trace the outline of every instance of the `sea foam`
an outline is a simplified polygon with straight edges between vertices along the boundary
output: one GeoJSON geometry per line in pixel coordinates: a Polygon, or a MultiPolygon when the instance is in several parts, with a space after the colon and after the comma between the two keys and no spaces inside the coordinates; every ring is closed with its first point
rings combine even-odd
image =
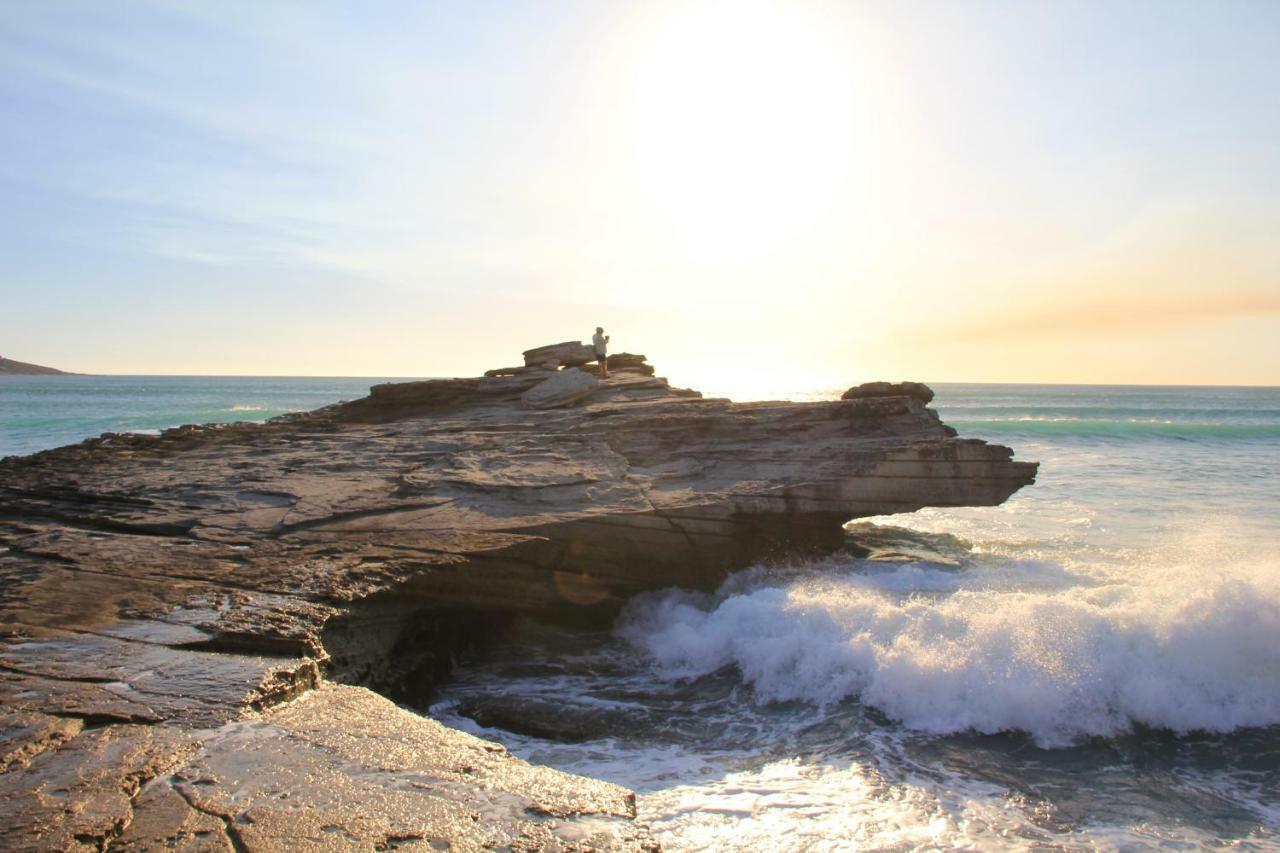
{"type": "Polygon", "coordinates": [[[624,613],[617,632],[651,656],[658,674],[671,679],[695,678],[733,665],[762,702],[801,700],[821,705],[854,698],[915,729],[932,733],[1026,731],[1044,746],[1063,746],[1086,735],[1115,735],[1138,723],[1178,731],[1223,731],[1280,722],[1280,562],[1272,556],[1224,555],[1217,546],[1182,542],[1176,559],[1165,556],[1120,565],[1077,567],[1001,558],[959,571],[918,563],[889,568],[853,560],[815,565],[802,574],[780,577],[758,570],[734,577],[713,597],[672,590],[639,599],[624,613]]]}

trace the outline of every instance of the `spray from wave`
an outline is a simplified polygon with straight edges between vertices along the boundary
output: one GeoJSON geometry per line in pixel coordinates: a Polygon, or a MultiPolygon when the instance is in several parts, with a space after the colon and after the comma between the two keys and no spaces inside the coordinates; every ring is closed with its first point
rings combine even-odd
{"type": "Polygon", "coordinates": [[[635,601],[618,626],[620,636],[649,654],[660,677],[691,680],[734,666],[762,703],[801,700],[821,705],[854,698],[917,730],[933,733],[1026,731],[1043,746],[1065,746],[1085,736],[1114,736],[1138,724],[1180,732],[1219,732],[1280,723],[1280,565],[1275,556],[1228,550],[1218,541],[1181,542],[1176,549],[1122,566],[1077,566],[1001,558],[954,569],[919,562],[889,566],[855,560],[830,562],[780,576],[759,569],[733,578],[713,597],[672,590],[635,601]]]}

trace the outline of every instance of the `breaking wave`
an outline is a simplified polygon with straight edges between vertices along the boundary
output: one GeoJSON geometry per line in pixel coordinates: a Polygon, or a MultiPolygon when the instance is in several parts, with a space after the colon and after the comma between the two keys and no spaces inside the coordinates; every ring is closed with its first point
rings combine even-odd
{"type": "Polygon", "coordinates": [[[781,575],[756,569],[731,578],[714,596],[672,590],[637,599],[619,621],[618,635],[648,654],[659,677],[675,680],[696,679],[733,666],[762,703],[802,700],[819,706],[853,698],[916,730],[932,733],[1025,731],[1044,747],[1066,746],[1086,736],[1113,736],[1140,724],[1180,732],[1219,732],[1280,722],[1280,559],[1235,554],[1212,557],[1187,545],[1205,559],[1156,559],[1122,568],[1071,566],[1026,560],[1003,560],[956,570],[922,562],[889,566],[848,559],[781,575]]]}

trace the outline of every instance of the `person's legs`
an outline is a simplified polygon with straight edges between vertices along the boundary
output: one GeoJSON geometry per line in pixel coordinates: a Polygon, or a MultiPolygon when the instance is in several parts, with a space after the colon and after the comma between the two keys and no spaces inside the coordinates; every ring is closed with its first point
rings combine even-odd
{"type": "Polygon", "coordinates": [[[599,367],[599,371],[601,378],[608,379],[607,356],[599,355],[597,357],[599,367]]]}

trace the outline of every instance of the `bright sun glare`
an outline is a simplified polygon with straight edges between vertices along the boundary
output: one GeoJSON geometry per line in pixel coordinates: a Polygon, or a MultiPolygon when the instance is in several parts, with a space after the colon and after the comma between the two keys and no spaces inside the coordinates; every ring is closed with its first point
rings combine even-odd
{"type": "Polygon", "coordinates": [[[681,236],[693,254],[716,262],[756,257],[809,230],[824,216],[848,173],[854,150],[852,63],[839,41],[797,7],[765,2],[709,3],[681,9],[659,23],[637,70],[633,136],[644,191],[665,221],[681,236]]]}

